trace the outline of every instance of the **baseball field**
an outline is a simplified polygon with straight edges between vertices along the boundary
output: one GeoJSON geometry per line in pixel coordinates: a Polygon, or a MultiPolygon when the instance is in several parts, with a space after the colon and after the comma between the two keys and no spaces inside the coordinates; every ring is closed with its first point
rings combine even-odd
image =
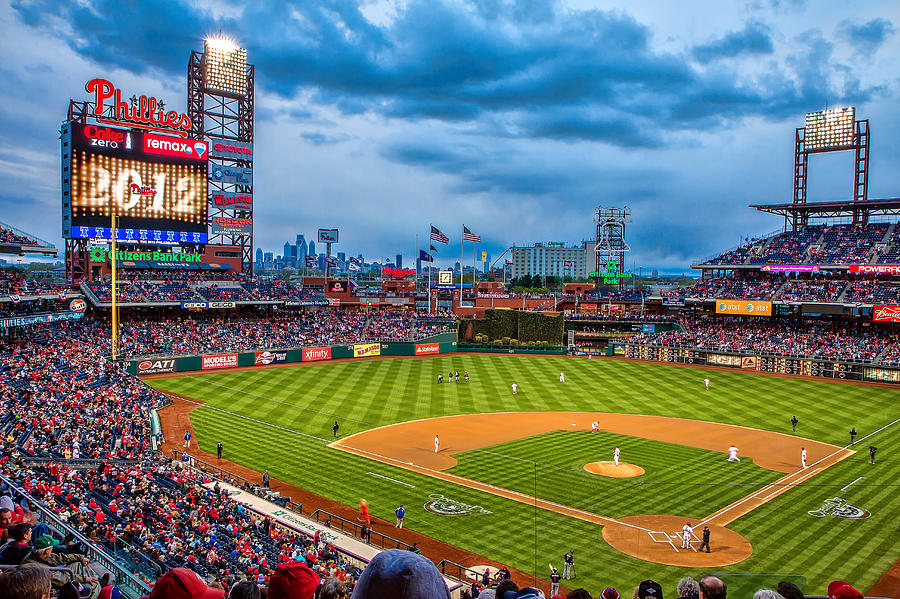
{"type": "MultiPolygon", "coordinates": [[[[201,449],[214,454],[217,441],[225,445],[225,458],[352,507],[367,498],[373,515],[390,522],[397,504],[407,505],[406,527],[545,579],[550,562],[561,569],[564,552],[574,550],[577,579],[563,584],[595,591],[613,585],[626,594],[641,580],[654,577],[670,593],[680,576],[704,573],[804,575],[806,593],[822,595],[829,580],[843,579],[866,591],[900,558],[900,433],[898,389],[613,360],[536,356],[456,355],[445,357],[312,363],[291,367],[155,378],[148,383],[204,404],[189,415],[201,449]],[[695,527],[692,548],[681,549],[680,529],[688,519],[695,527]],[[697,553],[703,525],[711,528],[711,553],[697,553]],[[449,371],[469,372],[471,382],[446,382],[449,371]],[[727,462],[729,445],[737,445],[741,462],[727,462]],[[612,465],[614,445],[621,449],[620,467],[612,465]],[[869,445],[878,447],[876,464],[869,464],[869,445]],[[800,467],[800,448],[808,451],[807,468],[800,467]],[[331,434],[335,419],[340,423],[340,440],[331,434]],[[853,426],[859,433],[852,448],[848,431],[853,426]],[[791,416],[799,419],[796,435],[791,431],[791,416]],[[440,438],[439,453],[434,452],[434,435],[440,438]]],[[[765,579],[745,578],[748,588],[765,579]]]]}

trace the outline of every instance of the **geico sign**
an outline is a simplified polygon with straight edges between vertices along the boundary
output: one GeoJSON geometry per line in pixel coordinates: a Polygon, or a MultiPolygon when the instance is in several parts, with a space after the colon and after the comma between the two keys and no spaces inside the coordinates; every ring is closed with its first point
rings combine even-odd
{"type": "Polygon", "coordinates": [[[415,351],[416,355],[428,354],[432,354],[439,353],[439,344],[422,344],[420,345],[416,345],[415,351]]]}
{"type": "Polygon", "coordinates": [[[226,354],[222,355],[213,355],[203,356],[202,361],[202,369],[210,369],[236,367],[238,364],[238,358],[237,354],[226,354]]]}
{"type": "Polygon", "coordinates": [[[331,359],[331,347],[319,347],[317,348],[307,348],[303,349],[302,357],[302,361],[314,361],[331,359]]]}

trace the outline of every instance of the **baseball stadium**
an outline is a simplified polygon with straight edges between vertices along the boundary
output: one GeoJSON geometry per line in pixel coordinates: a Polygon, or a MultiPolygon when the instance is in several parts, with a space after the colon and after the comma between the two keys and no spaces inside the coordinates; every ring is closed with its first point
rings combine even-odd
{"type": "MultiPolygon", "coordinates": [[[[3,597],[359,599],[586,598],[900,598],[900,198],[868,198],[871,122],[853,106],[813,111],[777,134],[794,147],[793,197],[782,204],[763,199],[743,210],[769,216],[780,228],[693,262],[691,279],[659,286],[628,270],[628,233],[642,225],[625,206],[598,205],[579,259],[544,246],[563,272],[555,289],[522,289],[509,282],[525,252],[514,245],[483,272],[434,266],[435,254],[451,240],[450,225],[423,222],[415,269],[380,263],[367,273],[362,259],[333,255],[341,227],[318,229],[316,242],[324,254],[294,253],[294,272],[271,270],[254,257],[253,209],[268,198],[252,172],[265,170],[265,140],[255,136],[256,70],[243,47],[212,37],[188,55],[186,112],[133,88],[134,80],[95,77],[73,87],[59,132],[63,248],[28,232],[22,224],[0,222],[0,255],[65,260],[56,270],[0,269],[0,593],[3,597]],[[843,201],[816,201],[807,193],[808,163],[816,154],[852,153],[853,197],[843,201]]],[[[463,225],[456,241],[478,248],[483,239],[463,225]]]]}

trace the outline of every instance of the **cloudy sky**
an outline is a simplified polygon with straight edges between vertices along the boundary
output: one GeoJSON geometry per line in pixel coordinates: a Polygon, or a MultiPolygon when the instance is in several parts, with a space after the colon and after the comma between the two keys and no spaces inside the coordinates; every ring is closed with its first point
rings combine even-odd
{"type": "MultiPolygon", "coordinates": [[[[373,258],[413,253],[415,233],[424,238],[431,221],[456,242],[440,252],[441,262],[458,259],[461,224],[484,237],[484,249],[496,256],[510,245],[542,241],[577,242],[592,235],[592,210],[598,206],[628,206],[634,214],[629,236],[634,266],[681,273],[693,259],[736,245],[743,236],[764,234],[782,226],[781,220],[747,209],[750,203],[791,201],[793,132],[808,111],[852,104],[872,125],[869,198],[900,196],[900,70],[900,5],[895,0],[850,2],[829,0],[641,1],[626,2],[514,0],[230,1],[15,0],[0,7],[2,85],[0,91],[0,220],[60,244],[59,129],[70,98],[87,99],[84,83],[100,75],[130,93],[153,95],[184,111],[186,60],[208,35],[227,35],[248,49],[248,60],[256,65],[255,230],[257,245],[279,253],[284,241],[322,226],[342,229],[340,249],[373,258]]],[[[810,166],[810,201],[850,199],[852,191],[852,152],[814,156],[810,166]]]]}

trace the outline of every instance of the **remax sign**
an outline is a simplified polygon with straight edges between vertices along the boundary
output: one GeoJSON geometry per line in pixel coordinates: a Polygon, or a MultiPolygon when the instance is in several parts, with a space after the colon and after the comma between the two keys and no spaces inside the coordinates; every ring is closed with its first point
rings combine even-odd
{"type": "Polygon", "coordinates": [[[221,138],[210,138],[209,155],[214,158],[222,158],[249,161],[253,161],[253,147],[251,143],[220,139],[221,138]]]}
{"type": "Polygon", "coordinates": [[[177,157],[200,161],[204,161],[208,159],[208,149],[207,142],[194,140],[186,140],[153,134],[145,132],[143,149],[146,154],[153,154],[177,157]]]}

